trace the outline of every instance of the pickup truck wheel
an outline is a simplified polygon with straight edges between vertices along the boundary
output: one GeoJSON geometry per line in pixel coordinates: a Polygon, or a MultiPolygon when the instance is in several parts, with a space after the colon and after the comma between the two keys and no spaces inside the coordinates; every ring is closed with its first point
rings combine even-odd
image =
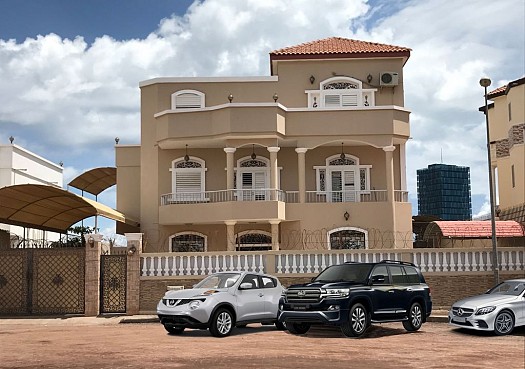
{"type": "Polygon", "coordinates": [[[421,305],[417,302],[416,302],[411,305],[409,312],[408,319],[409,320],[403,321],[403,325],[406,330],[409,331],[416,331],[420,329],[422,325],[423,321],[423,311],[421,305]]]}
{"type": "Polygon", "coordinates": [[[370,318],[368,313],[365,307],[359,303],[355,303],[351,308],[349,313],[349,317],[348,321],[341,326],[341,330],[344,335],[348,337],[359,337],[363,335],[370,324],[370,318]]]}
{"type": "Polygon", "coordinates": [[[170,324],[164,324],[164,327],[165,329],[169,334],[180,335],[182,334],[185,328],[183,327],[176,327],[170,324]]]}
{"type": "Polygon", "coordinates": [[[287,323],[285,328],[293,334],[297,334],[301,335],[307,333],[310,328],[311,325],[308,323],[287,323]]]}
{"type": "Polygon", "coordinates": [[[234,326],[234,321],[233,317],[231,313],[228,309],[223,308],[219,308],[212,317],[210,327],[210,332],[213,336],[218,337],[225,337],[231,334],[234,326]]]}

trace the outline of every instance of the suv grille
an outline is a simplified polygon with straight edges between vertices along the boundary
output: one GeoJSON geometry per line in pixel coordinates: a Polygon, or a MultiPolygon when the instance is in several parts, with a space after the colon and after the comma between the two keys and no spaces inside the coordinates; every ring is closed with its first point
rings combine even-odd
{"type": "Polygon", "coordinates": [[[321,292],[320,288],[295,288],[293,289],[288,289],[286,293],[286,298],[287,302],[292,303],[312,303],[319,302],[321,298],[321,292]]]}
{"type": "Polygon", "coordinates": [[[452,310],[452,312],[454,316],[463,317],[467,317],[471,316],[474,312],[474,310],[472,309],[465,308],[453,307],[452,310]]]}

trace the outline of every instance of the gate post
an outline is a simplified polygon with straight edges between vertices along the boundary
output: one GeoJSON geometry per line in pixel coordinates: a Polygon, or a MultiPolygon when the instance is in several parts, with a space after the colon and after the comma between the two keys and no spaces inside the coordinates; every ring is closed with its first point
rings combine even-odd
{"type": "Polygon", "coordinates": [[[85,253],[85,309],[84,316],[98,316],[100,312],[100,267],[102,238],[102,234],[89,234],[84,236],[86,240],[85,253]]]}
{"type": "Polygon", "coordinates": [[[134,315],[139,313],[140,307],[140,255],[142,252],[142,233],[125,233],[127,241],[127,275],[126,308],[126,315],[134,315]]]}

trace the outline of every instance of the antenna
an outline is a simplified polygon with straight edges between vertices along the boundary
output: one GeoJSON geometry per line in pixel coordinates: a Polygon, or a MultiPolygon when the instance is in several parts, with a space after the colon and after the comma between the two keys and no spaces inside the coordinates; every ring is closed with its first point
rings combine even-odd
{"type": "Polygon", "coordinates": [[[441,164],[443,164],[443,152],[441,147],[441,164]]]}

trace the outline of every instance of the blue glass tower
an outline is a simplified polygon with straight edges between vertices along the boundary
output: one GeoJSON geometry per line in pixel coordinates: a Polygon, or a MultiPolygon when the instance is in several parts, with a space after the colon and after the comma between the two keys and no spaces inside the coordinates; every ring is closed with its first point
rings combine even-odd
{"type": "Polygon", "coordinates": [[[472,216],[470,179],[470,168],[444,164],[432,164],[426,169],[417,169],[418,215],[429,215],[438,217],[444,220],[471,220],[472,216]]]}

